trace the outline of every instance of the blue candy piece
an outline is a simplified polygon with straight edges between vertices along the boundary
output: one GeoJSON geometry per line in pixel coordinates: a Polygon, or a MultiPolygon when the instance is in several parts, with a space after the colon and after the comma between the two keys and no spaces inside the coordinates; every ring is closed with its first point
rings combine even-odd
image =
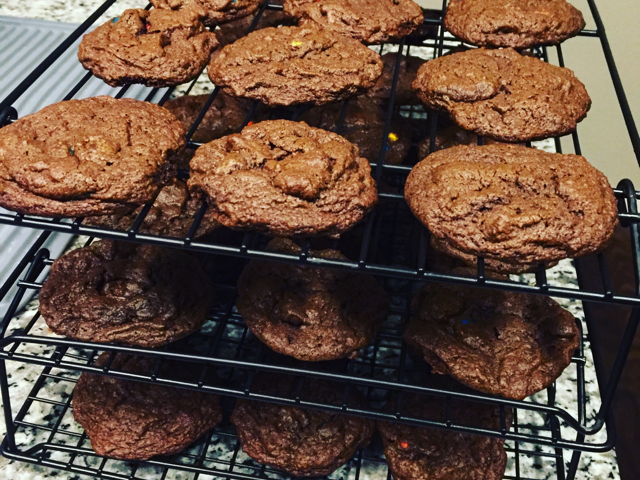
{"type": "Polygon", "coordinates": [[[390,150],[390,146],[388,144],[386,147],[386,151],[389,151],[390,150]]]}
{"type": "Polygon", "coordinates": [[[472,319],[464,319],[460,322],[464,325],[465,325],[469,323],[474,323],[474,320],[472,319]]]}
{"type": "Polygon", "coordinates": [[[111,22],[112,23],[116,23],[119,19],[119,17],[114,17],[111,22]]]}

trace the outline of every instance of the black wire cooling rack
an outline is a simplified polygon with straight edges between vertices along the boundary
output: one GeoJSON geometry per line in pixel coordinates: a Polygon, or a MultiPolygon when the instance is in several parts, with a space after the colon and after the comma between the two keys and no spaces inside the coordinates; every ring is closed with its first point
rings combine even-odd
{"type": "MultiPolygon", "coordinates": [[[[193,238],[208,205],[202,204],[187,235],[181,239],[139,233],[140,228],[153,203],[146,204],[129,230],[119,231],[85,225],[82,219],[54,219],[0,212],[0,223],[44,230],[0,289],[0,298],[5,298],[13,284],[19,287],[0,326],[0,384],[8,433],[1,450],[6,457],[109,479],[170,478],[175,471],[242,479],[275,477],[279,474],[244,457],[229,424],[220,426],[182,455],[145,462],[119,462],[94,455],[86,436],[70,421],[70,392],[80,372],[89,372],[223,394],[227,397],[249,397],[282,404],[298,405],[506,439],[510,461],[506,478],[528,478],[521,468],[532,456],[556,471],[559,479],[575,477],[580,451],[604,452],[613,448],[616,438],[609,408],[640,319],[638,282],[640,243],[636,192],[631,182],[624,179],[615,190],[621,223],[629,232],[632,248],[631,257],[637,285],[634,294],[618,292],[612,285],[605,256],[598,255],[600,289],[561,287],[548,280],[544,266],[539,267],[532,280],[500,281],[486,278],[483,259],[479,257],[476,275],[469,277],[441,273],[432,269],[427,251],[429,232],[412,216],[401,195],[405,177],[418,159],[416,144],[427,136],[433,145],[442,117],[416,106],[394,105],[401,56],[426,47],[436,57],[463,45],[446,34],[442,26],[442,11],[427,11],[422,32],[405,38],[395,46],[381,45],[379,51],[398,50],[391,94],[385,106],[384,129],[377,162],[372,162],[374,175],[381,186],[380,204],[355,230],[325,245],[346,252],[350,261],[312,257],[313,240],[304,241],[299,256],[266,252],[267,237],[254,232],[232,232],[222,229],[203,240],[193,238]],[[607,382],[599,375],[602,401],[594,404],[587,392],[585,373],[591,339],[579,320],[582,341],[567,371],[576,377],[575,412],[558,406],[556,385],[525,401],[511,401],[466,390],[450,382],[443,386],[426,364],[411,357],[402,341],[402,330],[409,317],[411,298],[421,281],[446,282],[633,307],[616,362],[607,382]],[[200,256],[216,284],[219,301],[201,332],[158,350],[112,345],[100,345],[43,334],[40,314],[20,321],[12,320],[26,291],[40,289],[43,275],[53,260],[42,246],[52,231],[187,249],[200,256]],[[249,332],[234,308],[236,277],[250,257],[365,272],[376,275],[392,298],[392,310],[379,335],[356,359],[308,364],[279,356],[258,342],[249,332]],[[480,429],[454,423],[451,418],[427,421],[397,412],[389,414],[381,408],[390,397],[421,392],[449,401],[461,399],[500,406],[502,422],[497,430],[480,429]],[[252,390],[253,377],[267,371],[333,380],[345,388],[355,385],[368,395],[369,405],[359,409],[304,401],[296,397],[265,397],[252,390]],[[17,415],[12,414],[5,361],[9,360],[44,365],[43,371],[17,415]],[[394,113],[411,119],[413,144],[407,161],[402,165],[385,164],[384,159],[394,113]],[[121,352],[147,355],[158,359],[154,374],[144,377],[111,368],[114,357],[121,352]],[[200,377],[195,381],[165,377],[160,373],[164,361],[185,361],[200,377]],[[110,352],[109,359],[103,367],[94,366],[91,361],[102,351],[110,352]],[[562,449],[575,450],[566,470],[562,449]],[[513,408],[515,420],[508,429],[504,413],[513,408]],[[596,442],[592,438],[605,427],[606,434],[596,442]]],[[[12,106],[55,61],[117,1],[108,0],[0,103],[0,126],[12,123],[19,115],[12,106]]],[[[581,31],[580,35],[600,40],[634,150],[640,152],[639,138],[594,0],[587,0],[597,29],[581,31]]],[[[358,478],[370,467],[382,475],[384,463],[375,440],[373,446],[358,453],[350,463],[330,478],[358,478]]],[[[267,118],[299,119],[309,106],[268,110],[267,118]]],[[[197,148],[200,144],[189,141],[220,89],[215,88],[188,133],[188,148],[197,148]]],[[[149,89],[147,100],[163,104],[174,93],[172,89],[149,89]]],[[[76,85],[70,85],[65,99],[74,98],[89,81],[96,81],[89,72],[76,85]]],[[[247,110],[244,125],[264,115],[264,107],[255,102],[247,110]]],[[[282,6],[265,2],[248,31],[252,30],[266,9],[279,10],[282,6]]],[[[534,48],[534,55],[548,61],[548,47],[534,48]]],[[[336,131],[341,132],[349,101],[345,101],[336,131]]],[[[575,153],[581,154],[578,133],[572,135],[575,153]]],[[[553,46],[560,65],[564,66],[562,48],[553,46]]],[[[114,96],[124,97],[129,87],[125,85],[114,96]]],[[[560,139],[555,139],[556,151],[561,151],[560,139]]]]}

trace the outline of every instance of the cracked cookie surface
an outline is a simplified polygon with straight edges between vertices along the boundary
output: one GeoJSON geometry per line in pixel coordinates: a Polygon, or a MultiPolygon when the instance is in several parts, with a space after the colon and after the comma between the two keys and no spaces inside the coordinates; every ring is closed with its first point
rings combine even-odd
{"type": "Polygon", "coordinates": [[[444,56],[425,63],[419,70],[413,87],[420,98],[428,107],[446,111],[458,125],[477,134],[508,142],[522,142],[567,134],[575,130],[578,122],[585,117],[591,105],[591,100],[584,86],[569,69],[558,67],[529,56],[522,56],[511,48],[494,50],[481,48],[444,56]]]}
{"type": "Polygon", "coordinates": [[[152,199],[174,174],[173,156],[185,145],[184,131],[180,123],[170,112],[156,105],[131,99],[118,99],[103,96],[57,103],[25,117],[0,130],[0,206],[26,214],[62,217],[97,215],[130,211],[139,205],[152,199]]]}
{"type": "MultiPolygon", "coordinates": [[[[238,311],[253,334],[274,351],[306,361],[318,361],[357,356],[359,350],[367,345],[375,336],[385,318],[389,307],[387,295],[372,276],[330,269],[257,260],[252,260],[244,269],[238,281],[238,298],[236,304],[238,311]]],[[[269,251],[298,255],[302,249],[289,239],[274,239],[266,246],[269,251]]],[[[311,256],[333,259],[347,259],[340,252],[333,250],[312,251],[311,256]]]]}
{"type": "Polygon", "coordinates": [[[75,339],[97,342],[116,342],[147,347],[161,346],[186,336],[202,327],[213,301],[214,294],[212,284],[194,257],[175,250],[153,246],[102,240],[88,246],[71,251],[55,261],[40,294],[40,310],[48,326],[56,333],[75,339]]]}
{"type": "MultiPolygon", "coordinates": [[[[357,450],[369,443],[374,430],[374,421],[365,418],[324,411],[266,403],[253,400],[239,399],[230,419],[235,426],[244,452],[259,463],[282,469],[295,476],[327,476],[347,461],[357,450]]],[[[304,378],[300,396],[302,400],[326,403],[332,405],[342,405],[345,401],[351,408],[362,408],[365,401],[356,389],[350,387],[346,399],[344,386],[321,380],[304,378]]],[[[296,394],[297,378],[286,375],[262,374],[255,380],[253,390],[264,394],[293,398],[296,394]]]]}
{"type": "Polygon", "coordinates": [[[255,12],[262,4],[264,0],[150,0],[153,5],[156,9],[162,9],[178,11],[192,11],[197,13],[200,17],[205,25],[211,27],[240,19],[248,16],[255,12]]]}
{"type": "Polygon", "coordinates": [[[538,45],[548,45],[557,44],[579,33],[586,23],[580,11],[564,0],[520,0],[516,2],[512,0],[450,0],[444,22],[445,27],[456,36],[472,44],[483,46],[500,47],[527,48],[538,45]]]}
{"type": "MultiPolygon", "coordinates": [[[[430,284],[423,287],[413,301],[414,314],[405,331],[404,338],[431,366],[435,373],[450,375],[463,384],[482,392],[520,400],[547,387],[556,380],[570,363],[572,356],[579,345],[579,332],[574,317],[550,297],[452,285],[430,284]]],[[[459,268],[452,270],[453,274],[473,277],[477,273],[473,268],[459,268]]],[[[489,278],[508,281],[508,277],[489,272],[489,278]]]]}
{"type": "MultiPolygon", "coordinates": [[[[82,425],[90,439],[92,447],[96,453],[107,457],[130,460],[145,460],[157,455],[170,455],[180,452],[212,428],[223,419],[219,399],[216,395],[82,372],[74,391],[72,409],[75,420],[82,425]]],[[[114,370],[142,375],[152,375],[158,359],[118,353],[110,366],[114,370]]],[[[100,366],[106,365],[110,354],[106,352],[99,356],[95,363],[100,366]]]]}
{"type": "Polygon", "coordinates": [[[435,238],[441,239],[454,248],[446,253],[455,256],[456,249],[468,255],[481,256],[516,265],[550,262],[566,258],[573,258],[596,252],[605,247],[617,223],[616,199],[606,177],[580,156],[548,153],[534,148],[498,144],[482,146],[458,146],[433,153],[413,168],[405,184],[405,198],[415,216],[425,224],[435,238]]]}
{"type": "Polygon", "coordinates": [[[419,5],[410,0],[285,0],[283,6],[285,14],[298,19],[299,25],[315,24],[335,34],[342,35],[370,44],[378,44],[397,40],[408,35],[421,26],[424,19],[422,10],[419,5]]]}
{"type": "Polygon", "coordinates": [[[336,134],[308,126],[304,123],[285,120],[261,122],[244,128],[240,134],[230,135],[201,146],[191,162],[191,174],[188,184],[193,194],[204,192],[209,200],[209,211],[215,220],[230,228],[255,230],[283,236],[304,235],[339,235],[361,220],[377,202],[377,192],[368,160],[359,156],[358,147],[336,134]]]}
{"type": "MultiPolygon", "coordinates": [[[[395,480],[427,479],[432,480],[499,480],[503,478],[507,463],[507,457],[502,439],[483,436],[451,432],[439,429],[380,421],[378,426],[383,442],[385,457],[395,480]]],[[[499,408],[491,405],[453,400],[445,411],[445,403],[443,397],[434,397],[418,394],[404,394],[400,410],[405,415],[423,419],[442,422],[449,416],[455,424],[460,425],[495,430],[501,429],[499,408]]],[[[511,409],[507,409],[505,415],[508,429],[512,416],[511,409]]],[[[392,411],[391,401],[385,408],[388,412],[392,411]]],[[[393,413],[399,409],[393,408],[393,413]]]]}
{"type": "Polygon", "coordinates": [[[213,50],[219,45],[215,35],[206,29],[195,12],[188,10],[177,12],[155,9],[149,11],[142,9],[128,9],[121,16],[107,22],[84,36],[78,51],[78,59],[86,69],[113,87],[131,83],[139,83],[153,87],[164,87],[182,84],[196,78],[208,64],[213,50]]]}
{"type": "Polygon", "coordinates": [[[256,99],[270,106],[284,106],[303,103],[324,104],[345,99],[363,93],[375,83],[381,75],[383,65],[378,54],[355,40],[313,27],[294,27],[266,28],[253,32],[230,45],[225,46],[212,60],[207,71],[212,82],[234,96],[256,99]]]}

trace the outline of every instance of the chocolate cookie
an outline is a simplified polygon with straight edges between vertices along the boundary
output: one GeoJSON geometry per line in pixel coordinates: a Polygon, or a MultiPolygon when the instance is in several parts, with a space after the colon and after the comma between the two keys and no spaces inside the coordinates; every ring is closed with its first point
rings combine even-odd
{"type": "MultiPolygon", "coordinates": [[[[378,162],[384,131],[385,111],[375,101],[362,97],[349,100],[345,117],[339,134],[359,147],[360,155],[372,162],[378,162]]],[[[407,156],[411,145],[411,124],[400,115],[394,114],[392,117],[391,130],[388,136],[385,159],[385,164],[401,164],[407,156]]],[[[331,131],[336,132],[341,115],[343,104],[339,103],[312,108],[300,118],[311,126],[331,131]]]]}
{"type": "Polygon", "coordinates": [[[211,27],[236,20],[250,15],[258,9],[264,0],[150,0],[153,5],[156,9],[165,9],[181,11],[192,11],[197,13],[201,18],[203,23],[207,26],[211,27]]]}
{"type": "Polygon", "coordinates": [[[616,198],[605,176],[580,156],[547,153],[541,150],[510,145],[488,145],[479,147],[459,146],[433,153],[413,168],[405,184],[405,198],[412,211],[429,229],[434,237],[441,239],[454,248],[448,254],[455,254],[455,250],[516,265],[551,262],[569,257],[573,258],[596,252],[605,247],[617,222],[616,198]]]}
{"type": "Polygon", "coordinates": [[[0,130],[0,206],[25,214],[62,217],[101,215],[128,211],[152,199],[174,174],[175,167],[171,162],[175,153],[183,148],[185,143],[183,127],[171,113],[156,105],[131,99],[118,99],[102,96],[87,99],[66,101],[51,105],[0,130]]]}
{"type": "Polygon", "coordinates": [[[198,149],[191,163],[191,174],[188,184],[193,194],[204,192],[209,199],[209,211],[215,220],[228,227],[238,229],[251,229],[281,236],[306,235],[339,235],[361,220],[377,202],[377,192],[368,161],[358,156],[358,148],[343,138],[333,133],[310,127],[304,123],[285,120],[261,122],[244,128],[241,133],[227,136],[204,145],[198,149]]]}
{"type": "MultiPolygon", "coordinates": [[[[190,196],[186,182],[174,178],[171,184],[163,188],[148,213],[138,231],[140,233],[181,238],[186,236],[201,205],[201,201],[190,196]]],[[[143,206],[130,213],[91,217],[85,219],[84,225],[96,226],[125,231],[132,227],[143,206]]],[[[210,233],[220,225],[209,216],[205,215],[200,224],[195,234],[195,238],[201,237],[210,233]]]]}
{"type": "Polygon", "coordinates": [[[257,99],[270,106],[283,106],[308,102],[320,105],[341,100],[363,93],[375,83],[382,73],[382,62],[379,55],[359,42],[316,27],[305,27],[267,28],[253,32],[230,45],[225,46],[219,54],[212,59],[208,69],[209,78],[217,85],[224,87],[225,91],[235,96],[257,99]]]}
{"type": "MultiPolygon", "coordinates": [[[[364,418],[317,410],[272,404],[251,400],[239,399],[231,417],[244,452],[256,461],[277,468],[282,469],[295,476],[321,476],[328,475],[351,458],[358,449],[368,444],[374,430],[374,421],[364,418]]],[[[333,405],[342,405],[345,398],[345,386],[315,379],[305,378],[299,394],[302,400],[326,403],[333,405]]],[[[287,396],[296,397],[297,378],[291,376],[267,374],[262,374],[257,378],[255,391],[267,395],[287,396]]],[[[361,408],[364,404],[364,400],[358,390],[350,389],[346,401],[350,407],[361,408]]]]}
{"type": "MultiPolygon", "coordinates": [[[[441,480],[501,480],[506,470],[507,458],[503,440],[494,438],[390,422],[378,422],[378,428],[382,436],[385,457],[395,480],[413,480],[418,479],[441,480]]],[[[446,412],[444,398],[415,394],[404,394],[401,411],[406,415],[433,421],[444,421],[447,413],[457,425],[488,429],[501,429],[499,407],[472,402],[452,401],[446,412]]],[[[507,410],[507,422],[510,423],[511,412],[507,410]]]]}
{"type": "MultiPolygon", "coordinates": [[[[213,102],[192,137],[193,142],[206,143],[223,136],[239,131],[249,108],[240,101],[222,92],[218,92],[213,102]]],[[[194,96],[183,96],[169,101],[163,106],[176,116],[183,126],[186,132],[188,132],[209,97],[209,94],[194,96]]],[[[185,148],[177,160],[177,165],[181,168],[189,169],[189,163],[195,152],[192,148],[185,148]]]]}
{"type": "Polygon", "coordinates": [[[515,2],[511,0],[450,0],[444,21],[445,27],[453,34],[469,43],[482,46],[522,48],[527,48],[538,45],[548,45],[557,44],[578,34],[585,27],[585,21],[580,11],[564,0],[530,0],[522,2],[515,2]]]}
{"type": "Polygon", "coordinates": [[[584,86],[569,69],[554,66],[532,57],[519,55],[514,49],[488,50],[481,48],[440,57],[425,63],[419,70],[413,87],[420,98],[428,107],[448,111],[452,119],[463,128],[480,135],[507,142],[522,142],[567,134],[575,130],[578,122],[584,118],[592,103],[584,86]]]}
{"type": "MultiPolygon", "coordinates": [[[[372,276],[338,270],[257,260],[252,260],[245,268],[238,281],[238,296],[236,307],[253,334],[274,351],[306,361],[319,361],[358,356],[358,351],[369,343],[375,336],[387,314],[389,306],[387,295],[372,276]]],[[[274,239],[266,246],[269,251],[298,255],[302,249],[288,239],[274,239]]],[[[311,256],[334,259],[347,259],[339,252],[334,250],[310,251],[311,256]]]]}
{"type": "Polygon", "coordinates": [[[164,10],[128,9],[121,16],[109,21],[84,36],[78,51],[78,59],[86,69],[113,87],[133,83],[139,83],[153,87],[163,87],[177,85],[193,80],[200,74],[209,62],[212,51],[219,45],[214,34],[208,31],[200,21],[198,14],[190,10],[175,12],[164,10]]]}
{"type": "Polygon", "coordinates": [[[599,251],[607,244],[617,222],[616,199],[606,177],[579,155],[565,155],[512,145],[487,145],[480,147],[459,146],[433,153],[413,168],[405,186],[405,198],[415,216],[419,218],[437,239],[442,239],[455,250],[512,264],[525,264],[551,262],[569,257],[578,257],[599,251]]]}
{"type": "Polygon", "coordinates": [[[48,326],[56,333],[80,340],[98,342],[115,342],[146,347],[156,347],[175,341],[192,333],[201,327],[212,304],[214,295],[212,283],[202,270],[196,258],[178,251],[149,245],[140,245],[103,240],[89,246],[71,251],[55,261],[40,293],[40,311],[48,326]]]}
{"type": "MultiPolygon", "coordinates": [[[[239,39],[245,36],[249,33],[249,29],[255,19],[256,15],[248,16],[220,26],[216,33],[219,42],[222,47],[233,43],[239,39]]],[[[282,11],[276,10],[272,10],[266,9],[261,15],[254,29],[255,31],[270,27],[276,27],[282,25],[288,25],[292,21],[282,11]]]]}
{"type": "Polygon", "coordinates": [[[397,40],[411,33],[422,25],[424,19],[421,7],[411,0],[284,0],[284,11],[287,15],[297,18],[300,25],[317,25],[334,34],[343,35],[368,44],[378,44],[397,40]]]}
{"type": "MultiPolygon", "coordinates": [[[[435,373],[448,374],[470,387],[483,392],[515,399],[522,399],[547,387],[556,380],[570,363],[573,354],[579,346],[579,332],[574,317],[550,297],[452,285],[430,284],[423,287],[413,302],[414,315],[404,335],[405,341],[424,357],[435,373]]],[[[467,268],[455,268],[453,274],[471,276],[476,272],[467,268]]],[[[507,281],[507,276],[489,273],[489,278],[507,281]]]]}
{"type": "MultiPolygon", "coordinates": [[[[76,421],[82,425],[90,439],[92,447],[98,455],[127,460],[146,460],[157,455],[170,455],[180,452],[220,422],[222,418],[219,398],[211,394],[92,374],[82,373],[73,393],[73,414],[76,421]]],[[[111,364],[111,368],[129,373],[149,375],[153,372],[158,359],[119,353],[111,364]]],[[[101,366],[107,362],[109,355],[106,351],[95,362],[101,366]]]]}
{"type": "MultiPolygon", "coordinates": [[[[395,104],[400,105],[412,105],[421,103],[419,99],[412,89],[412,84],[420,67],[424,63],[423,59],[409,55],[403,55],[399,66],[400,70],[396,89],[395,104]]],[[[381,57],[383,64],[383,70],[382,75],[372,88],[365,94],[367,97],[379,100],[386,100],[390,99],[397,56],[397,53],[387,53],[381,57]]]]}

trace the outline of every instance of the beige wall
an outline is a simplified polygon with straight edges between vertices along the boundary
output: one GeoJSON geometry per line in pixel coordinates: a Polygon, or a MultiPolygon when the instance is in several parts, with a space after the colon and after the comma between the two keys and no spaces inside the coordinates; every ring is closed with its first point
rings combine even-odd
{"type": "MultiPolygon", "coordinates": [[[[593,101],[593,105],[588,116],[579,126],[578,131],[584,156],[593,164],[607,175],[613,185],[626,176],[635,182],[636,188],[640,190],[640,170],[631,145],[607,68],[599,39],[587,37],[579,37],[566,41],[562,46],[566,66],[572,69],[586,86],[593,101]]],[[[596,0],[632,111],[640,128],[640,21],[640,0],[596,0]]],[[[586,0],[570,0],[574,5],[583,11],[587,24],[587,28],[596,28],[586,0]]],[[[422,5],[429,8],[440,8],[442,2],[438,0],[417,0],[422,5]]],[[[573,152],[571,138],[567,137],[563,142],[563,151],[573,152]]]]}

